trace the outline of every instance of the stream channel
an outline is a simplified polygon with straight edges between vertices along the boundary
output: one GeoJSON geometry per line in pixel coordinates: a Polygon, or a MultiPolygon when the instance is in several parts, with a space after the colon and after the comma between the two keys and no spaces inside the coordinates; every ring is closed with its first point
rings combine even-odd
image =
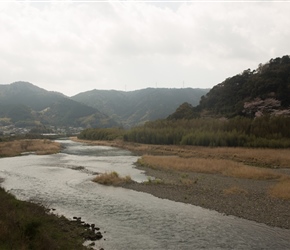
{"type": "Polygon", "coordinates": [[[183,250],[202,249],[290,249],[290,230],[270,227],[265,225],[231,216],[226,216],[214,211],[191,205],[175,202],[169,200],[157,198],[149,194],[126,189],[99,185],[90,180],[98,173],[116,171],[122,176],[130,175],[132,179],[139,182],[146,181],[147,177],[144,173],[133,166],[139,157],[128,151],[116,148],[104,146],[92,146],[66,140],[59,140],[65,146],[61,153],[42,156],[30,155],[0,159],[0,177],[5,179],[1,185],[19,199],[39,202],[55,210],[57,214],[64,215],[71,220],[73,216],[82,217],[87,223],[93,223],[100,227],[104,238],[96,242],[96,249],[104,248],[106,250],[150,250],[185,249],[183,250]]]}

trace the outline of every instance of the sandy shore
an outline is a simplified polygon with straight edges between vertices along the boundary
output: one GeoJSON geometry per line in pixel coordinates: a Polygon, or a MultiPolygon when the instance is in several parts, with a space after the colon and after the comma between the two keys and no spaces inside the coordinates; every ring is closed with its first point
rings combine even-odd
{"type": "MultiPolygon", "coordinates": [[[[290,199],[285,199],[275,198],[269,195],[269,190],[278,180],[261,180],[237,178],[225,176],[218,174],[209,174],[184,171],[169,170],[165,171],[137,165],[136,167],[145,171],[147,175],[154,177],[161,181],[153,181],[146,183],[125,183],[118,185],[125,188],[132,189],[137,191],[149,193],[157,197],[190,204],[217,211],[226,215],[231,215],[269,225],[275,227],[285,228],[290,229],[290,199]]],[[[103,144],[125,148],[142,154],[150,152],[157,153],[160,146],[154,145],[132,145],[121,142],[93,142],[93,144],[103,144]]],[[[180,151],[176,146],[172,153],[180,151]]],[[[282,172],[279,168],[272,171],[282,172]]],[[[289,168],[286,172],[289,174],[289,168]]]]}

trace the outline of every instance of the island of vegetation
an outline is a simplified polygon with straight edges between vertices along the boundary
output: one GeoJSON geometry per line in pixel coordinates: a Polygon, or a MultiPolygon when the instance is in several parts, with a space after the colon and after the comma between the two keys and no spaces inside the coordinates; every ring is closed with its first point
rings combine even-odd
{"type": "Polygon", "coordinates": [[[6,138],[0,142],[0,157],[9,157],[16,156],[24,154],[30,154],[32,153],[41,155],[57,153],[61,150],[61,146],[59,143],[46,139],[24,139],[6,138]]]}

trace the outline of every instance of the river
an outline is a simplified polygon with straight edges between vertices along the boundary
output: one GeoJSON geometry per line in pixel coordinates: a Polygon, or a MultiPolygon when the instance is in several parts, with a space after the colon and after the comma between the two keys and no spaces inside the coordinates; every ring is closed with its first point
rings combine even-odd
{"type": "Polygon", "coordinates": [[[225,216],[217,212],[190,205],[157,198],[149,194],[121,188],[103,186],[92,182],[92,178],[98,173],[115,171],[124,176],[129,175],[135,180],[140,182],[148,179],[143,172],[133,167],[138,158],[129,151],[105,146],[90,146],[68,140],[61,140],[64,147],[61,153],[43,156],[31,155],[0,159],[0,176],[6,180],[0,185],[21,200],[28,200],[41,203],[49,207],[54,208],[56,213],[71,218],[75,216],[80,217],[90,223],[94,223],[101,228],[104,238],[96,242],[96,249],[103,248],[107,250],[148,250],[152,249],[162,250],[172,249],[176,250],[209,249],[290,249],[290,230],[270,227],[265,225],[231,216],[225,216]]]}

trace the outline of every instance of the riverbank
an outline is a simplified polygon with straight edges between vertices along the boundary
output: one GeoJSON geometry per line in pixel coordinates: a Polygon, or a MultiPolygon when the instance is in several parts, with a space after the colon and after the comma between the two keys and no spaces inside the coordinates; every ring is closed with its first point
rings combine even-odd
{"type": "MultiPolygon", "coordinates": [[[[47,208],[40,204],[36,204],[29,202],[17,200],[14,196],[8,193],[0,186],[0,209],[1,213],[0,220],[0,249],[32,249],[54,250],[59,249],[91,249],[95,245],[94,241],[101,239],[102,235],[94,226],[90,227],[79,218],[71,220],[64,217],[53,214],[53,209],[47,208]],[[85,241],[88,246],[84,246],[85,241]]],[[[45,139],[24,139],[5,142],[0,142],[0,157],[9,157],[34,153],[35,154],[51,154],[58,153],[61,149],[61,144],[45,139]]],[[[0,185],[6,180],[0,177],[0,185]]]]}
{"type": "Polygon", "coordinates": [[[144,183],[125,182],[117,186],[151,194],[157,197],[190,204],[217,211],[226,215],[231,215],[269,225],[275,227],[285,228],[290,229],[290,215],[289,210],[290,204],[290,200],[288,196],[290,184],[290,150],[231,148],[205,148],[201,147],[149,145],[126,143],[122,141],[79,141],[96,145],[104,145],[124,148],[132,151],[140,155],[154,155],[152,162],[146,162],[146,157],[139,162],[136,167],[145,171],[148,176],[155,177],[144,183]],[[165,158],[171,162],[180,159],[188,159],[192,164],[184,168],[184,164],[177,167],[170,167],[168,162],[163,166],[159,158],[165,158]],[[198,169],[192,166],[203,164],[203,160],[205,162],[204,169],[200,168],[198,169]],[[217,167],[210,171],[208,171],[210,164],[217,167]],[[283,185],[281,189],[276,188],[282,183],[283,185]],[[227,168],[223,167],[228,164],[227,168]]]}
{"type": "Polygon", "coordinates": [[[0,201],[1,199],[0,208],[1,213],[0,224],[0,249],[51,249],[49,250],[58,249],[89,249],[83,246],[84,240],[84,236],[86,233],[85,228],[81,225],[69,220],[62,216],[62,217],[57,216],[48,212],[46,208],[32,203],[18,200],[10,194],[6,193],[4,189],[0,187],[0,201]]]}

